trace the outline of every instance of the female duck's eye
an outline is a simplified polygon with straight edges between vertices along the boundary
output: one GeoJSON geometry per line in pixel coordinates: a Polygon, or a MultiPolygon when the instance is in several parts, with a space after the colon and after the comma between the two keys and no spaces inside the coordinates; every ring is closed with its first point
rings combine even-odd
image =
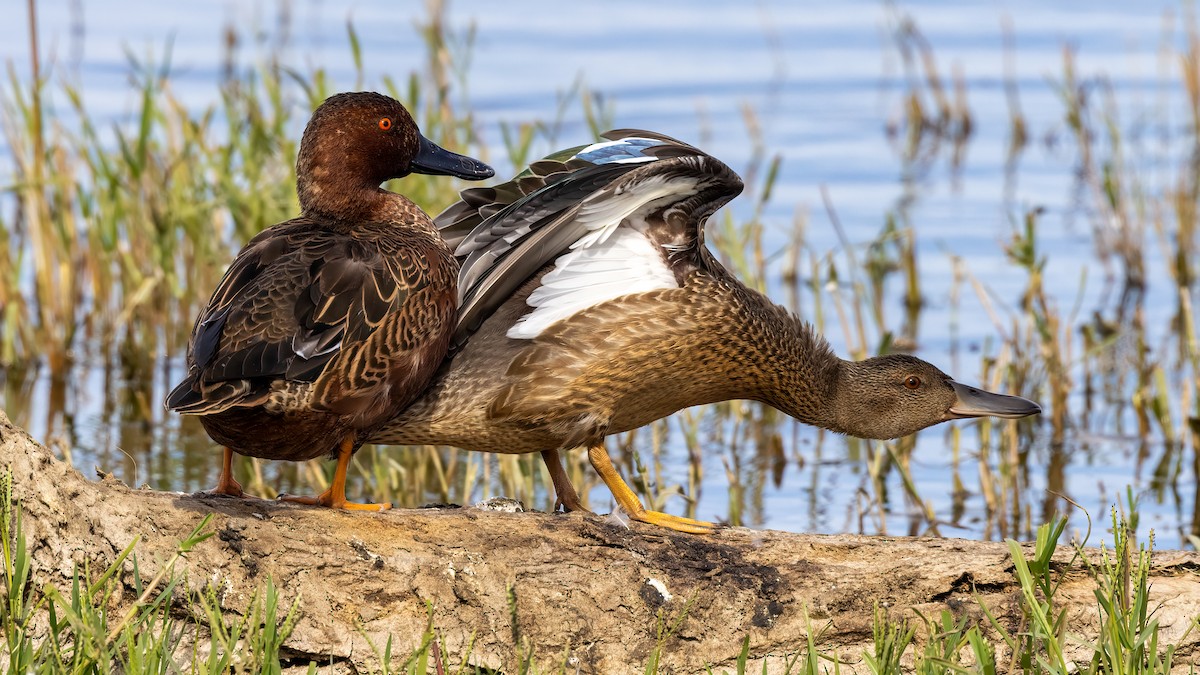
{"type": "Polygon", "coordinates": [[[386,117],[379,119],[378,126],[381,130],[386,131],[390,130],[392,126],[392,120],[386,117]]]}
{"type": "Polygon", "coordinates": [[[904,382],[905,387],[911,390],[915,390],[921,386],[921,379],[916,376],[908,376],[904,382]]]}

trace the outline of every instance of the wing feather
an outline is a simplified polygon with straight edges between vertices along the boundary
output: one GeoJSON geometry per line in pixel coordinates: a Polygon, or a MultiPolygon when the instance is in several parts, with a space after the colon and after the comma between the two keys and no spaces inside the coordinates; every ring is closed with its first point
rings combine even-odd
{"type": "Polygon", "coordinates": [[[459,280],[460,308],[454,344],[461,345],[480,324],[522,284],[553,260],[555,270],[542,277],[541,286],[529,298],[534,310],[514,326],[510,336],[528,337],[549,323],[616,295],[677,285],[685,266],[703,264],[703,224],[711,212],[742,191],[741,181],[731,169],[692,146],[655,132],[621,129],[603,134],[604,141],[565,151],[536,162],[511,181],[482,191],[474,187],[435,220],[462,263],[459,280]]]}
{"type": "Polygon", "coordinates": [[[335,234],[302,217],[268,229],[249,243],[236,258],[193,329],[189,376],[167,397],[166,407],[188,413],[212,413],[235,405],[259,405],[277,380],[315,382],[346,345],[367,339],[388,316],[401,311],[421,273],[397,268],[379,249],[335,234]]]}

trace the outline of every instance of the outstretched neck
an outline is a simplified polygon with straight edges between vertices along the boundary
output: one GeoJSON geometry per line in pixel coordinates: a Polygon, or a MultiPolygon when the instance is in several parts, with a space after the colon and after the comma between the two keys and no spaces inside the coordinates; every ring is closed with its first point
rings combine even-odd
{"type": "Polygon", "coordinates": [[[844,360],[837,357],[828,344],[811,326],[794,318],[789,340],[781,345],[773,357],[779,365],[779,376],[771,381],[772,388],[766,391],[763,400],[803,422],[839,433],[861,438],[880,439],[894,438],[913,432],[933,422],[919,422],[914,424],[903,408],[885,394],[887,379],[876,372],[878,359],[863,361],[844,360]]]}
{"type": "Polygon", "coordinates": [[[848,363],[838,358],[824,338],[809,324],[761,294],[748,289],[739,296],[739,311],[744,319],[742,338],[747,342],[748,350],[755,355],[746,366],[756,372],[749,397],[765,402],[807,424],[837,431],[843,431],[835,400],[848,363]]]}

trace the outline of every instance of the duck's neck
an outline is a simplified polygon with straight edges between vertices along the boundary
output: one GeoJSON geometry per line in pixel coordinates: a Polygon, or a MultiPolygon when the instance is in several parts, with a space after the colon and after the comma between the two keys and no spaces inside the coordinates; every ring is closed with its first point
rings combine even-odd
{"type": "Polygon", "coordinates": [[[838,401],[841,385],[848,363],[838,358],[824,339],[808,324],[790,316],[787,335],[789,344],[777,346],[772,362],[779,364],[778,371],[765,384],[762,400],[804,423],[837,432],[846,432],[846,427],[838,401]]]}
{"type": "Polygon", "coordinates": [[[745,365],[753,374],[748,397],[763,401],[804,423],[839,432],[846,432],[847,428],[838,399],[846,378],[853,377],[854,363],[838,358],[824,338],[810,325],[756,291],[740,294],[739,312],[744,319],[745,331],[743,335],[753,355],[745,365]]]}
{"type": "Polygon", "coordinates": [[[755,346],[765,366],[761,375],[761,387],[753,398],[761,400],[805,423],[859,438],[881,439],[896,438],[928,425],[915,424],[904,416],[902,408],[890,404],[888,396],[880,396],[882,380],[878,372],[879,357],[858,361],[840,359],[814,327],[755,293],[764,304],[759,312],[767,329],[756,331],[755,346]]]}
{"type": "Polygon", "coordinates": [[[392,223],[418,226],[436,233],[436,229],[428,217],[411,201],[403,196],[381,188],[379,182],[365,176],[363,170],[348,159],[325,156],[320,152],[303,148],[297,162],[297,190],[302,213],[307,217],[337,229],[355,230],[365,223],[392,223]]]}

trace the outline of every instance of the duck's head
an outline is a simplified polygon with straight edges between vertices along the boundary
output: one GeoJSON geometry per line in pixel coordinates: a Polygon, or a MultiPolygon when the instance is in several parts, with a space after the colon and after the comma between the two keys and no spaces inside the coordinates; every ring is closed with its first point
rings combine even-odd
{"type": "Polygon", "coordinates": [[[335,215],[350,202],[360,198],[364,190],[375,191],[382,182],[414,173],[454,176],[469,180],[485,179],[494,175],[494,170],[480,161],[445,150],[423,136],[411,116],[402,104],[388,96],[372,92],[353,92],[332,95],[316,109],[303,133],[297,162],[298,190],[302,209],[306,212],[330,213],[335,215]]]}
{"type": "Polygon", "coordinates": [[[879,439],[897,438],[948,420],[988,416],[1004,418],[1018,418],[1040,413],[1040,405],[1020,397],[993,393],[959,383],[930,363],[908,355],[894,354],[857,361],[841,361],[833,392],[834,416],[838,430],[857,437],[879,439]]]}

